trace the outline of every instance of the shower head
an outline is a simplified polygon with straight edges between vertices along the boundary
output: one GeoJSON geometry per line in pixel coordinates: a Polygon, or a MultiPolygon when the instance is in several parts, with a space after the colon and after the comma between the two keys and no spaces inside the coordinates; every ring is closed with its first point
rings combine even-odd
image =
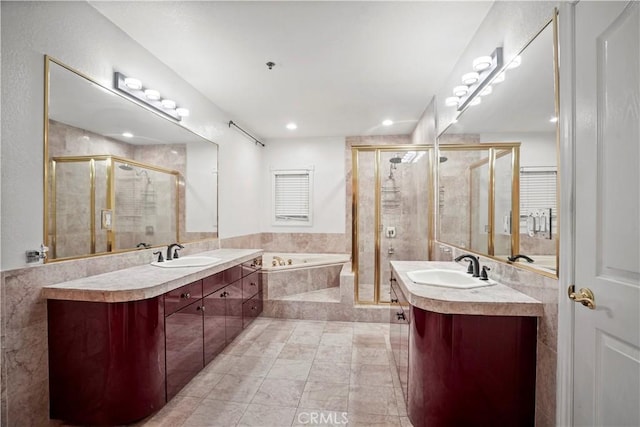
{"type": "Polygon", "coordinates": [[[121,170],[128,171],[134,170],[133,169],[133,167],[128,164],[125,163],[118,166],[121,170]]]}
{"type": "Polygon", "coordinates": [[[440,156],[439,158],[439,162],[442,163],[446,162],[449,159],[445,156],[440,156]]]}

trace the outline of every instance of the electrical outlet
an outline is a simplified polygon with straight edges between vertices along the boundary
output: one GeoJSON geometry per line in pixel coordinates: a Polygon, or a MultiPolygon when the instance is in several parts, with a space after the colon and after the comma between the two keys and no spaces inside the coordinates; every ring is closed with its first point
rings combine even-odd
{"type": "Polygon", "coordinates": [[[388,238],[392,238],[396,237],[396,228],[390,226],[386,228],[386,235],[388,238]]]}

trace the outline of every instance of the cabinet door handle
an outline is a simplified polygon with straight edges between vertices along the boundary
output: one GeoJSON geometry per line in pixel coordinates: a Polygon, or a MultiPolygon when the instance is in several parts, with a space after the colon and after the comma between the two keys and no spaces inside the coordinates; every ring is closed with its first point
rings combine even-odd
{"type": "Polygon", "coordinates": [[[397,319],[398,320],[405,320],[406,318],[404,312],[398,312],[396,313],[397,319]]]}
{"type": "Polygon", "coordinates": [[[257,310],[257,307],[256,306],[252,306],[251,309],[252,310],[257,310]]]}
{"type": "Polygon", "coordinates": [[[391,301],[391,303],[397,303],[400,301],[397,299],[392,298],[391,301]]]}
{"type": "Polygon", "coordinates": [[[183,293],[179,296],[183,299],[189,299],[191,297],[190,293],[186,292],[188,293],[183,293]]]}
{"type": "Polygon", "coordinates": [[[256,286],[256,283],[251,282],[250,285],[251,286],[256,286]]]}
{"type": "Polygon", "coordinates": [[[198,306],[196,307],[197,311],[201,311],[203,312],[205,311],[205,307],[203,306],[198,306]]]}
{"type": "Polygon", "coordinates": [[[228,296],[229,295],[228,292],[224,291],[221,295],[220,293],[220,297],[224,298],[228,296]]]}

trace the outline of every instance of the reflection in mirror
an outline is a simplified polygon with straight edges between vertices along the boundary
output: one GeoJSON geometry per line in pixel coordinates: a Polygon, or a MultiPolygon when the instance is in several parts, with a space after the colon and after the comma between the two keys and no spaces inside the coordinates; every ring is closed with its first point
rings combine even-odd
{"type": "MultiPolygon", "coordinates": [[[[438,240],[450,244],[504,260],[519,254],[526,255],[535,261],[530,264],[523,257],[514,262],[553,276],[557,275],[557,164],[557,94],[555,84],[557,80],[555,28],[556,24],[555,18],[530,43],[521,53],[519,67],[505,66],[505,71],[497,76],[503,82],[493,85],[492,93],[482,97],[480,105],[468,107],[438,138],[441,154],[454,161],[449,164],[441,164],[439,174],[440,184],[458,173],[462,175],[469,166],[472,159],[451,159],[451,154],[442,152],[446,144],[482,145],[507,142],[520,144],[520,158],[516,163],[509,153],[496,152],[494,174],[496,192],[493,210],[493,221],[496,227],[493,251],[483,242],[462,246],[466,242],[458,236],[474,225],[472,220],[465,228],[462,219],[453,221],[447,216],[454,214],[441,210],[438,240]],[[511,196],[512,166],[517,165],[519,186],[518,201],[511,196]],[[517,216],[513,224],[509,224],[510,210],[517,211],[517,216]],[[519,227],[519,233],[507,240],[508,230],[514,230],[519,227]],[[506,244],[510,239],[513,245],[512,249],[506,244]]],[[[483,204],[471,207],[480,211],[473,216],[481,229],[486,210],[483,204]]],[[[457,155],[475,157],[475,161],[480,161],[481,151],[457,155]]]]}
{"type": "Polygon", "coordinates": [[[67,259],[165,245],[178,241],[185,242],[217,237],[217,145],[199,136],[180,125],[98,84],[47,56],[48,82],[46,96],[47,103],[45,176],[47,180],[45,199],[45,240],[50,249],[50,260],[67,259]]]}

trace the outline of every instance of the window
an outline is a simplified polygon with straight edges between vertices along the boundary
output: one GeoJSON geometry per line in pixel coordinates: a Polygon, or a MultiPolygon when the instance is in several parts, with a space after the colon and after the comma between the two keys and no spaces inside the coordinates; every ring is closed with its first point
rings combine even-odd
{"type": "Polygon", "coordinates": [[[538,234],[539,231],[551,231],[554,235],[556,231],[556,219],[557,215],[556,206],[557,198],[556,194],[557,182],[557,172],[554,168],[536,167],[522,167],[520,173],[520,205],[521,233],[538,234]],[[539,222],[537,218],[544,219],[544,221],[539,222]],[[531,230],[532,226],[536,228],[531,230]]]}
{"type": "Polygon", "coordinates": [[[311,170],[274,170],[272,173],[272,189],[273,221],[274,225],[289,225],[293,226],[308,225],[312,225],[312,196],[313,178],[311,170]]]}

